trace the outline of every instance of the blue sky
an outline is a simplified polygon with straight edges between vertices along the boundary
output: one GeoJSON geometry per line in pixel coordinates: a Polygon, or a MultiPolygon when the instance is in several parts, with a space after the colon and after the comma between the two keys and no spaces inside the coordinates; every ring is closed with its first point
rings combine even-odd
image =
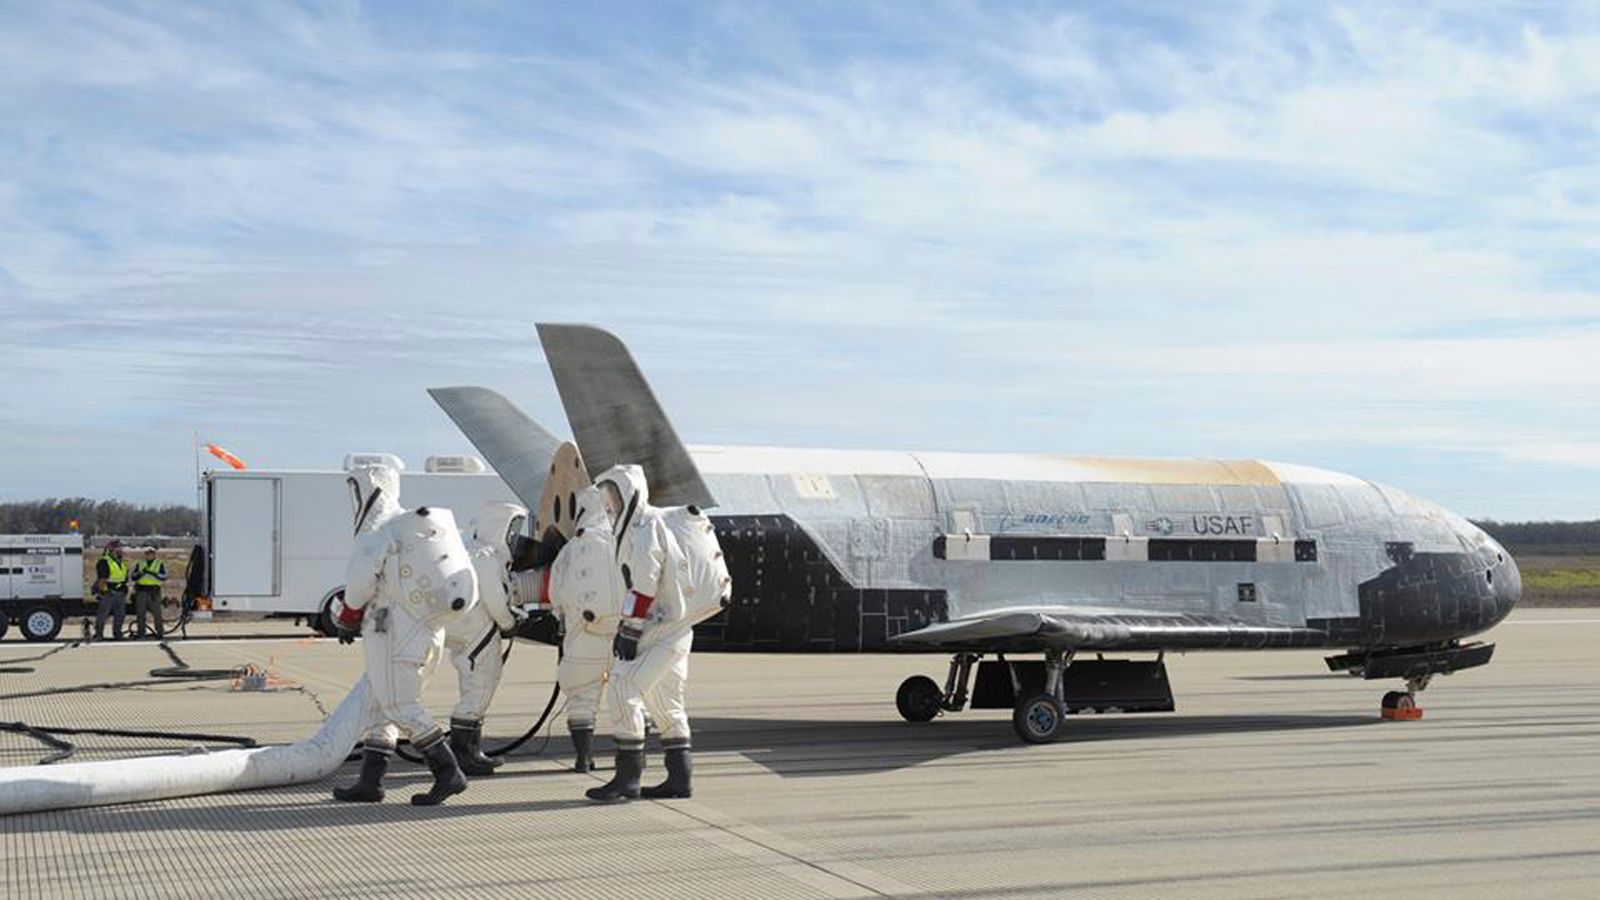
{"type": "Polygon", "coordinates": [[[541,320],[602,323],[628,341],[689,442],[1283,459],[1344,470],[1426,495],[1469,515],[1526,518],[1600,516],[1600,4],[1558,4],[744,4],[0,4],[0,346],[8,399],[0,414],[0,499],[71,495],[190,501],[195,429],[261,467],[331,467],[349,450],[393,450],[409,460],[468,449],[423,389],[470,382],[500,388],[558,431],[565,427],[533,330],[541,320]]]}

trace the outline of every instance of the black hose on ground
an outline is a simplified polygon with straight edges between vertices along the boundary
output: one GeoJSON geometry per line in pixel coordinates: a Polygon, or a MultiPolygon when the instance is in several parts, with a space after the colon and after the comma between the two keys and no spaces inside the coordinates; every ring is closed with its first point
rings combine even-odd
{"type": "MultiPolygon", "coordinates": [[[[503,756],[519,748],[539,732],[547,722],[560,694],[559,684],[555,684],[548,701],[540,715],[530,728],[521,735],[502,747],[494,749],[484,748],[483,752],[488,756],[503,756]]],[[[409,751],[409,741],[401,741],[394,751],[400,758],[418,765],[426,765],[426,759],[409,751]]],[[[348,762],[361,758],[358,750],[346,758],[348,762]]]]}
{"type": "Polygon", "coordinates": [[[159,739],[208,743],[223,743],[232,744],[245,748],[253,748],[259,745],[254,739],[246,737],[197,733],[114,729],[31,726],[22,722],[0,722],[0,730],[25,735],[46,744],[58,751],[38,761],[38,765],[46,765],[68,759],[78,748],[70,742],[57,739],[52,735],[83,735],[159,739]]]}
{"type": "Polygon", "coordinates": [[[42,743],[56,751],[38,761],[38,765],[47,765],[68,758],[76,751],[76,747],[72,743],[54,738],[40,730],[29,726],[21,722],[0,723],[0,730],[24,735],[42,743]]]}
{"type": "MultiPolygon", "coordinates": [[[[56,739],[50,735],[85,735],[159,739],[232,744],[247,748],[259,746],[253,738],[241,736],[178,732],[92,728],[71,728],[29,725],[23,722],[0,722],[0,730],[25,735],[50,746],[56,752],[39,761],[41,765],[68,759],[77,749],[72,743],[56,739]]],[[[164,642],[159,645],[175,665],[169,667],[149,670],[151,679],[130,681],[96,683],[0,695],[0,700],[9,700],[171,684],[174,680],[195,682],[233,679],[244,673],[244,667],[233,669],[192,669],[164,642]]],[[[74,646],[80,642],[72,642],[25,661],[37,661],[74,646]]]]}
{"type": "Polygon", "coordinates": [[[519,748],[543,728],[555,705],[560,693],[559,683],[553,685],[550,697],[544,709],[534,724],[524,734],[502,747],[492,750],[485,749],[485,754],[491,756],[503,756],[519,748]]]}
{"type": "Polygon", "coordinates": [[[230,678],[242,676],[245,666],[223,669],[192,669],[172,648],[166,641],[161,641],[158,646],[173,662],[173,666],[149,670],[149,675],[158,678],[172,678],[202,680],[216,678],[230,678]]]}
{"type": "Polygon", "coordinates": [[[35,672],[34,667],[20,666],[12,666],[11,664],[42,661],[64,650],[79,646],[79,640],[61,645],[43,653],[32,656],[8,658],[0,661],[5,666],[0,668],[0,674],[26,674],[35,672]]]}
{"type": "MultiPolygon", "coordinates": [[[[192,669],[165,640],[157,644],[172,662],[172,666],[148,670],[152,680],[98,683],[4,695],[0,695],[0,701],[110,689],[144,687],[169,683],[173,680],[198,681],[233,679],[242,676],[248,667],[221,669],[192,669]]],[[[24,734],[45,743],[59,752],[39,762],[44,765],[70,757],[76,748],[68,742],[55,740],[47,735],[69,734],[133,737],[230,743],[245,747],[259,746],[253,738],[238,736],[102,729],[75,729],[29,726],[20,722],[0,722],[0,730],[24,734]]],[[[523,734],[501,747],[483,751],[490,756],[502,756],[515,751],[536,735],[547,723],[560,695],[560,686],[556,683],[540,716],[523,734]]],[[[406,742],[396,747],[396,754],[409,762],[423,765],[427,762],[419,755],[411,753],[406,742]]],[[[35,661],[80,644],[74,641],[39,656],[11,661],[35,661]]],[[[509,643],[501,664],[507,661],[514,645],[514,641],[509,643]]],[[[359,747],[346,761],[359,759],[359,747]]],[[[321,704],[312,693],[305,691],[321,709],[321,704]]]]}
{"type": "MultiPolygon", "coordinates": [[[[544,709],[530,728],[521,735],[502,747],[492,750],[485,748],[484,753],[488,756],[503,756],[519,748],[541,730],[548,720],[560,694],[559,682],[553,685],[551,694],[544,709]]],[[[426,763],[422,757],[411,753],[406,749],[408,742],[403,741],[396,748],[396,754],[407,761],[420,765],[426,763]]],[[[507,662],[516,640],[510,639],[501,661],[502,667],[507,662]]],[[[359,758],[359,750],[348,757],[352,760],[359,758]]],[[[558,664],[561,654],[561,647],[557,644],[558,664]]]]}

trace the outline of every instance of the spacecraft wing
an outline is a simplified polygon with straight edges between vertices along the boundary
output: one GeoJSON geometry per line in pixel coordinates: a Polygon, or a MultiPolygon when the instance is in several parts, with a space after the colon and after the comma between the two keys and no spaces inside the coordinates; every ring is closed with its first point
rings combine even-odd
{"type": "Polygon", "coordinates": [[[1138,609],[1062,606],[998,611],[955,619],[899,635],[892,641],[908,648],[916,645],[953,649],[1023,652],[1051,648],[1090,650],[1179,650],[1189,647],[1227,647],[1292,646],[1302,638],[1307,646],[1315,646],[1327,637],[1322,631],[1301,626],[1254,623],[1222,616],[1138,609]]]}

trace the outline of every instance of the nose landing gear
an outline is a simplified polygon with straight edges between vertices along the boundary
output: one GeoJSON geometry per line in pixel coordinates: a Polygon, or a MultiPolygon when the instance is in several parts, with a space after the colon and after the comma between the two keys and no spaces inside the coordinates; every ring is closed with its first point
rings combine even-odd
{"type": "Polygon", "coordinates": [[[1411,676],[1406,679],[1406,690],[1386,692],[1381,703],[1381,717],[1386,720],[1417,720],[1423,717],[1423,709],[1418,706],[1415,695],[1426,688],[1432,675],[1411,676]]]}

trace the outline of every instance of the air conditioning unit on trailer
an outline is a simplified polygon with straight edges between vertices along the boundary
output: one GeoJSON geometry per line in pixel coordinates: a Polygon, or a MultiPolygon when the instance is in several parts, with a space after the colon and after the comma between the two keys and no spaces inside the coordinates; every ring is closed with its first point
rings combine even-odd
{"type": "Polygon", "coordinates": [[[424,472],[438,474],[482,474],[488,470],[482,460],[472,455],[460,454],[462,455],[434,455],[426,457],[424,472]]]}
{"type": "Polygon", "coordinates": [[[405,470],[405,464],[398,456],[388,453],[349,453],[344,459],[343,470],[349,471],[355,468],[365,466],[385,465],[401,471],[405,470]]]}

